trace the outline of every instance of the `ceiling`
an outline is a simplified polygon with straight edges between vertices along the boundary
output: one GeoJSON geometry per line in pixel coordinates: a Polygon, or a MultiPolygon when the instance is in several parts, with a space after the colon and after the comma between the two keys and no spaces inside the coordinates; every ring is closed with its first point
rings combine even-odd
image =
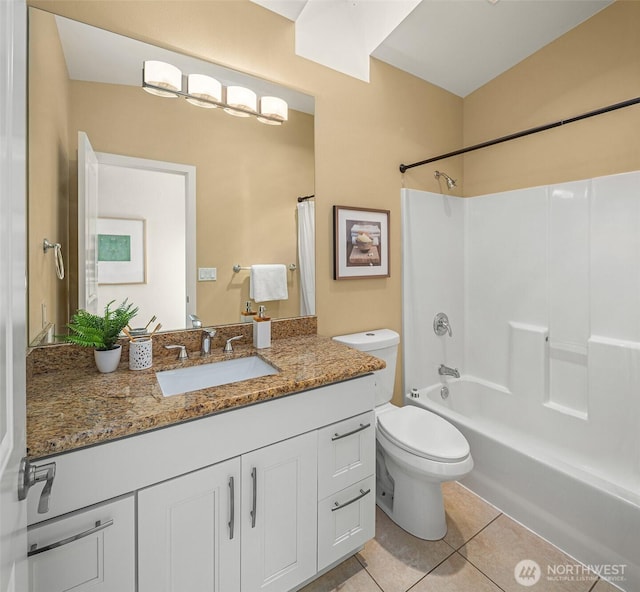
{"type": "Polygon", "coordinates": [[[369,81],[369,55],[443,88],[459,96],[464,97],[611,4],[614,0],[251,0],[295,22],[296,54],[360,79],[369,81]]]}

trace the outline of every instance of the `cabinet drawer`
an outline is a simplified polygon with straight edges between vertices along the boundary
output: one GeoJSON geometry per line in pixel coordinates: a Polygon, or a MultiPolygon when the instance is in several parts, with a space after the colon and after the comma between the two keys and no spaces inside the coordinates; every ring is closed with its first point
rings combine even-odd
{"type": "Polygon", "coordinates": [[[29,568],[30,592],[85,592],[133,592],[135,588],[135,548],[134,499],[132,495],[33,526],[28,528],[29,568]]]}
{"type": "Polygon", "coordinates": [[[375,469],[375,413],[371,411],[331,425],[319,430],[318,449],[318,498],[322,499],[330,494],[340,491],[374,473],[375,469]]]}
{"type": "Polygon", "coordinates": [[[318,505],[318,572],[349,554],[354,552],[375,535],[375,478],[373,475],[347,488],[320,501],[318,505]]]}

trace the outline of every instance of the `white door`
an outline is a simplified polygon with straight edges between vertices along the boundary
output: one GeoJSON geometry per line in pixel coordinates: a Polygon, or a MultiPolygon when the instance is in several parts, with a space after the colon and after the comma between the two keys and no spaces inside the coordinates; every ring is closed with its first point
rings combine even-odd
{"type": "Polygon", "coordinates": [[[240,588],[240,534],[239,511],[240,489],[240,459],[235,458],[141,490],[138,495],[138,592],[238,592],[240,588]]]}
{"type": "Polygon", "coordinates": [[[254,592],[261,590],[276,592],[287,592],[316,573],[317,526],[317,432],[314,431],[252,452],[242,456],[242,568],[241,579],[243,592],[254,592]]]}
{"type": "Polygon", "coordinates": [[[78,309],[82,309],[98,314],[97,272],[98,259],[97,248],[98,187],[98,173],[99,167],[97,155],[93,149],[86,133],[79,131],[78,136],[78,298],[78,309]]]}
{"type": "Polygon", "coordinates": [[[24,0],[0,1],[0,279],[0,398],[0,592],[22,592],[27,589],[26,554],[26,502],[18,502],[17,495],[19,463],[26,450],[25,423],[25,383],[26,311],[25,303],[26,251],[25,185],[26,173],[26,8],[24,0]]]}

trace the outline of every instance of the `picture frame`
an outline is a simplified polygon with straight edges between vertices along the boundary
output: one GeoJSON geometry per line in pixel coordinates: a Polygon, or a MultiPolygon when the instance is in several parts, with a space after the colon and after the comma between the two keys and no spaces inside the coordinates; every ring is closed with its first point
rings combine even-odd
{"type": "Polygon", "coordinates": [[[378,278],[390,277],[390,255],[389,226],[390,210],[385,210],[334,205],[334,280],[353,279],[378,278]]]}
{"type": "Polygon", "coordinates": [[[146,221],[142,219],[131,219],[102,217],[97,219],[96,230],[96,243],[98,267],[98,284],[143,284],[147,283],[146,272],[146,221]]]}

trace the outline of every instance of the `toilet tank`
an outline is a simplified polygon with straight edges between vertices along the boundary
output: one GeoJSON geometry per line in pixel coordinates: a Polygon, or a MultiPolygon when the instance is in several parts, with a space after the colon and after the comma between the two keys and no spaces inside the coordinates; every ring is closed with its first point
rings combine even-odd
{"type": "Polygon", "coordinates": [[[334,340],[384,360],[386,364],[385,369],[374,372],[375,379],[375,405],[377,406],[388,402],[392,399],[394,390],[396,364],[399,339],[399,333],[389,329],[380,329],[364,332],[337,336],[333,337],[334,340]]]}

